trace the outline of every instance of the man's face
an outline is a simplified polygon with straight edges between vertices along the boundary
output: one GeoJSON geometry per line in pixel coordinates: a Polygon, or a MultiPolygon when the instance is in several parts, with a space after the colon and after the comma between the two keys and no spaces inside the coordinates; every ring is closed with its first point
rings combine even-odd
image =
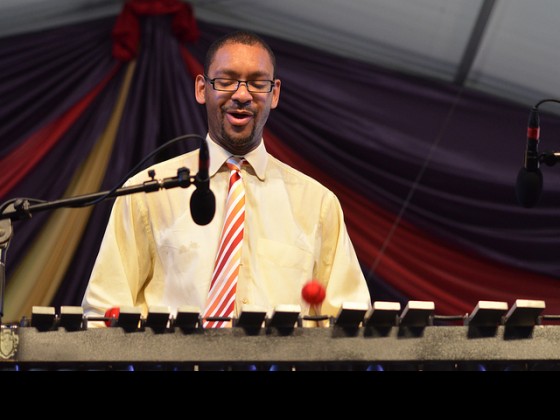
{"type": "MultiPolygon", "coordinates": [[[[212,139],[233,154],[244,155],[258,146],[262,137],[264,126],[267,120],[271,109],[275,109],[279,101],[280,87],[280,80],[275,80],[272,92],[268,93],[260,93],[248,92],[246,84],[241,84],[235,92],[215,91],[212,86],[202,75],[198,75],[195,82],[195,88],[196,100],[201,104],[205,104],[208,116],[209,132],[212,139]]],[[[274,70],[268,51],[259,45],[247,45],[230,42],[221,47],[216,53],[208,71],[209,79],[224,78],[240,80],[273,80],[274,70]]]]}

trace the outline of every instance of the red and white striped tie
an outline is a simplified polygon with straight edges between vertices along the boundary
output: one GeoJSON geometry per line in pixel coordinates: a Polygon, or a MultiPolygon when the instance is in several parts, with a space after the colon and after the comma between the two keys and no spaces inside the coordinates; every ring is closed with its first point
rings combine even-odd
{"type": "MultiPolygon", "coordinates": [[[[230,157],[226,163],[230,171],[229,188],[226,206],[226,213],[217,256],[204,317],[232,317],[234,312],[236,287],[239,271],[242,243],[244,230],[245,202],[245,192],[240,173],[240,169],[244,158],[230,157]]],[[[232,325],[227,321],[211,321],[205,320],[203,324],[204,328],[218,328],[232,325]]]]}

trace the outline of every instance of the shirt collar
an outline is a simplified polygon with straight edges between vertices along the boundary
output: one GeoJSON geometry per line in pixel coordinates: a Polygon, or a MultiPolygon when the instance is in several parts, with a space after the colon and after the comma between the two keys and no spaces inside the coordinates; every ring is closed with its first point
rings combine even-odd
{"type": "MultiPolygon", "coordinates": [[[[260,180],[264,180],[268,157],[267,151],[265,147],[263,138],[257,147],[253,150],[244,156],[243,156],[251,166],[260,180]]],[[[211,138],[208,134],[206,138],[208,144],[210,159],[209,175],[212,176],[217,172],[231,155],[231,153],[226,150],[211,139],[211,138]]]]}

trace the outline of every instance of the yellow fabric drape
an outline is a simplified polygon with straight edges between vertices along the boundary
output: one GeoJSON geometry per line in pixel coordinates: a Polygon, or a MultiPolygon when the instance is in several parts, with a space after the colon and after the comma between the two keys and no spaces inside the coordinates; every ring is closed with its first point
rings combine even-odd
{"type": "MultiPolygon", "coordinates": [[[[82,235],[89,220],[93,207],[76,209],[62,208],[55,211],[50,217],[25,257],[14,271],[6,288],[3,322],[16,322],[25,316],[29,317],[33,306],[49,306],[63,278],[74,255],[79,248],[82,235]]],[[[87,159],[76,172],[64,196],[73,197],[98,191],[102,183],[112,152],[118,127],[121,119],[136,63],[132,60],[128,65],[123,83],[109,123],[95,145],[87,159]]]]}

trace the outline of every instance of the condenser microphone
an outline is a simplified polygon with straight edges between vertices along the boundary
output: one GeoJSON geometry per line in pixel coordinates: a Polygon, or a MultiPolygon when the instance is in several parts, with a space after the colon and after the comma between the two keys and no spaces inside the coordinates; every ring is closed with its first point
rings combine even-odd
{"type": "Polygon", "coordinates": [[[527,145],[525,154],[524,165],[518,173],[516,184],[516,195],[518,203],[522,206],[528,208],[533,207],[539,201],[543,186],[543,178],[542,173],[539,167],[540,164],[539,159],[538,146],[540,131],[540,125],[537,107],[533,107],[530,113],[527,132],[527,145]]]}
{"type": "Polygon", "coordinates": [[[196,189],[191,196],[190,205],[191,215],[194,221],[199,225],[207,225],[213,219],[215,212],[215,197],[210,188],[209,170],[210,160],[208,145],[205,138],[201,138],[201,143],[199,153],[199,169],[194,181],[196,189]]]}

